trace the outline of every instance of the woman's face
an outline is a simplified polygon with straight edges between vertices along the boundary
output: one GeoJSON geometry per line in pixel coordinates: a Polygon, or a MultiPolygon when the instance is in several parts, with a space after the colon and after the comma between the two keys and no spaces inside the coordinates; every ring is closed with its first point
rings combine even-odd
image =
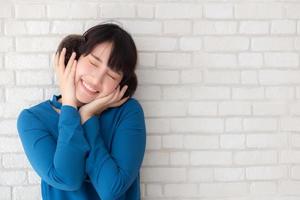
{"type": "Polygon", "coordinates": [[[112,44],[108,42],[104,42],[95,46],[91,53],[85,56],[81,55],[78,60],[75,77],[76,98],[77,98],[79,106],[90,102],[96,98],[99,94],[102,97],[112,92],[118,85],[121,81],[123,77],[122,73],[118,73],[107,66],[108,60],[110,55],[112,44]]]}

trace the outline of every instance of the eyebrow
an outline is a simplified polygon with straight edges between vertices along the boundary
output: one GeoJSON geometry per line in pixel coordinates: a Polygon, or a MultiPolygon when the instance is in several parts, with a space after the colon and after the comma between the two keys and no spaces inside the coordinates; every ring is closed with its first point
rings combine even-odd
{"type": "Polygon", "coordinates": [[[91,54],[94,58],[102,63],[103,62],[100,58],[96,56],[91,53],[91,54]]]}
{"type": "MultiPolygon", "coordinates": [[[[96,56],[92,53],[90,53],[95,59],[102,63],[104,62],[100,59],[100,58],[96,56]]],[[[110,69],[112,72],[116,73],[121,76],[121,73],[120,72],[116,72],[110,69]]]]}

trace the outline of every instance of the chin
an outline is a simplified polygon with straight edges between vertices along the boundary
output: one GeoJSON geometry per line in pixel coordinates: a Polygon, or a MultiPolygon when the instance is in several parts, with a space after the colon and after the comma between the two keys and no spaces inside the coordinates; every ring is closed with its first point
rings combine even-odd
{"type": "Polygon", "coordinates": [[[80,104],[85,104],[89,103],[94,99],[92,99],[89,97],[81,95],[77,93],[76,94],[76,98],[80,104]]]}

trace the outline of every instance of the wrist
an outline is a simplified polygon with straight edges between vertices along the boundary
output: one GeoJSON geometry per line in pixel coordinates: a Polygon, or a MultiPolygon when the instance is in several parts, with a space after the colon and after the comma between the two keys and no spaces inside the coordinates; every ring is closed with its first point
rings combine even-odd
{"type": "Polygon", "coordinates": [[[74,103],[63,102],[62,105],[62,106],[66,105],[71,106],[77,109],[77,105],[74,103]]]}
{"type": "Polygon", "coordinates": [[[85,123],[91,116],[92,118],[92,115],[86,114],[82,112],[79,112],[79,113],[81,117],[81,124],[85,123]]]}

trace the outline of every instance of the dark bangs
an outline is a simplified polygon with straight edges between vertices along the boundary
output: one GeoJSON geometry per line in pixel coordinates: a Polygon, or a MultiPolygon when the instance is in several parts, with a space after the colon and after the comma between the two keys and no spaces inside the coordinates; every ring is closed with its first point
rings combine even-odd
{"type": "Polygon", "coordinates": [[[130,34],[115,24],[99,24],[87,30],[83,35],[85,42],[79,49],[79,54],[86,55],[92,52],[95,46],[101,43],[106,42],[112,42],[112,48],[108,62],[108,67],[117,72],[123,72],[123,78],[122,82],[129,80],[134,73],[136,67],[137,61],[137,50],[134,42],[130,34]]]}

